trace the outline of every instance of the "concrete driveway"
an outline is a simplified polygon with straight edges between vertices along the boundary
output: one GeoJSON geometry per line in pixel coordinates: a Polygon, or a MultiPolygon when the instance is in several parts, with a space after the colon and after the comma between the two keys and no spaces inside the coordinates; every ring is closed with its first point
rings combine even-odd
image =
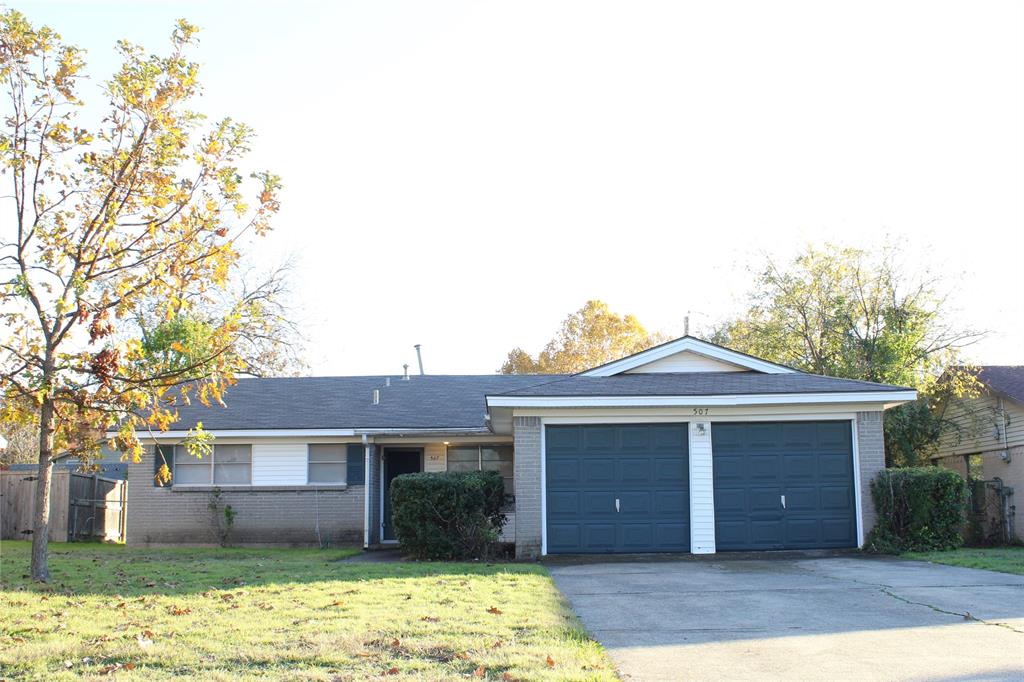
{"type": "Polygon", "coordinates": [[[903,560],[849,556],[813,558],[731,558],[719,556],[699,559],[615,562],[555,563],[548,565],[557,585],[567,597],[589,631],[606,647],[624,680],[842,680],[1024,680],[1024,577],[903,560]]]}

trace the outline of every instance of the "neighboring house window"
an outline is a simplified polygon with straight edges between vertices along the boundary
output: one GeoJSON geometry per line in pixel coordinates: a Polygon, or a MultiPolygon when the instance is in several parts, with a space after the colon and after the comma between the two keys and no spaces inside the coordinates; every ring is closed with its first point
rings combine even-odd
{"type": "Polygon", "coordinates": [[[501,474],[504,480],[506,494],[512,495],[514,491],[513,480],[513,445],[499,445],[495,446],[487,445],[480,446],[474,445],[449,446],[447,453],[447,471],[496,471],[501,474]]]}
{"type": "Polygon", "coordinates": [[[346,444],[309,444],[308,449],[308,484],[344,484],[346,476],[346,444]]]}
{"type": "Polygon", "coordinates": [[[218,445],[213,445],[213,451],[210,455],[200,458],[189,454],[184,446],[176,446],[174,452],[174,483],[178,485],[250,485],[252,478],[252,458],[251,445],[245,444],[218,445]]]}
{"type": "Polygon", "coordinates": [[[964,456],[967,473],[967,477],[971,479],[984,479],[984,462],[981,454],[973,454],[964,456]]]}

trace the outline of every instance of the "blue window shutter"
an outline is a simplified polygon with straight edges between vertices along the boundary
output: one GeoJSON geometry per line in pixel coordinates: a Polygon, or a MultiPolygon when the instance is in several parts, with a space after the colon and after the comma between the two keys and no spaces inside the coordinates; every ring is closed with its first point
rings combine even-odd
{"type": "Polygon", "coordinates": [[[346,481],[348,486],[364,485],[364,478],[365,474],[364,459],[365,455],[364,446],[360,444],[349,444],[347,448],[346,460],[347,464],[347,474],[346,481]]]}
{"type": "Polygon", "coordinates": [[[157,474],[161,466],[166,462],[172,476],[172,484],[173,482],[173,476],[174,464],[173,455],[174,445],[156,445],[154,448],[154,459],[153,486],[164,486],[168,485],[158,481],[157,474]]]}

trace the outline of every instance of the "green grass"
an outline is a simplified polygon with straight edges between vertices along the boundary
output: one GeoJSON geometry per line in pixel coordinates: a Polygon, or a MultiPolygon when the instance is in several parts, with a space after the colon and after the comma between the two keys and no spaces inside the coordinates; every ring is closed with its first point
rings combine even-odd
{"type": "Polygon", "coordinates": [[[930,552],[913,552],[902,554],[906,558],[928,561],[936,563],[1024,575],[1024,547],[1002,547],[1000,548],[963,548],[955,550],[930,552]]]}
{"type": "Polygon", "coordinates": [[[30,544],[19,541],[0,542],[0,678],[57,680],[100,675],[115,665],[117,680],[150,680],[184,676],[215,680],[256,679],[331,680],[395,679],[614,680],[615,672],[602,648],[587,636],[544,568],[535,565],[464,563],[369,564],[340,562],[359,550],[174,548],[147,549],[85,543],[51,545],[51,584],[39,585],[27,578],[30,544]]]}

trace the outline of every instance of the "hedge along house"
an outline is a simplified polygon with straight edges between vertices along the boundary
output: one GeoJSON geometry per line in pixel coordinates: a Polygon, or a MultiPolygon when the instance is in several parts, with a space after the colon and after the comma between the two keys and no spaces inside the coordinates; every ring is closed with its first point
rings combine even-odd
{"type": "Polygon", "coordinates": [[[573,376],[503,376],[321,377],[241,380],[227,394],[228,407],[183,406],[176,430],[154,436],[143,465],[130,467],[128,543],[210,542],[217,518],[209,503],[230,504],[236,513],[232,541],[243,543],[359,542],[370,548],[393,542],[387,484],[397,475],[410,472],[491,469],[501,472],[513,500],[505,533],[521,559],[560,553],[694,552],[859,547],[875,519],[867,484],[884,465],[882,411],[917,397],[912,389],[807,374],[689,337],[685,337],[573,376]],[[216,438],[212,456],[196,461],[179,446],[189,429],[199,422],[216,438]],[[160,454],[173,466],[173,485],[159,487],[152,478],[160,454]]]}

